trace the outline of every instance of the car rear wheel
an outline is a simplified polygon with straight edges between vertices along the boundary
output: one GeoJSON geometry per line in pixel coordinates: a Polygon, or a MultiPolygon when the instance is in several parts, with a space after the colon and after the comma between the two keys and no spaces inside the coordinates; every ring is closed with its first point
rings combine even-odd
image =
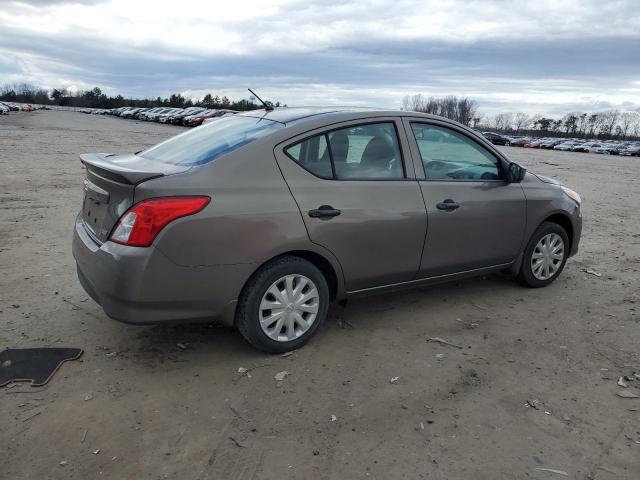
{"type": "Polygon", "coordinates": [[[534,288],[544,287],[554,281],[563,270],[569,253],[569,243],[567,233],[560,225],[550,222],[543,222],[533,234],[524,252],[523,261],[517,280],[523,285],[534,288]]]}
{"type": "Polygon", "coordinates": [[[299,257],[285,256],[268,263],[259,269],[246,285],[240,299],[236,316],[236,326],[245,339],[253,346],[268,353],[283,353],[300,347],[311,338],[326,318],[330,297],[327,282],[321,271],[311,263],[299,257]]]}

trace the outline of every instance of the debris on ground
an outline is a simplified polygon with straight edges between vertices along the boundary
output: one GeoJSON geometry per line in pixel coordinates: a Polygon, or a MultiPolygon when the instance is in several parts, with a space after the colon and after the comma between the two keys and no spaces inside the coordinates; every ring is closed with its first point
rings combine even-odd
{"type": "Polygon", "coordinates": [[[84,443],[85,440],[88,432],[88,429],[84,429],[81,439],[81,443],[84,443]]]}
{"type": "Polygon", "coordinates": [[[344,329],[344,328],[348,327],[351,328],[355,328],[354,325],[347,321],[343,319],[337,321],[340,327],[344,329]]]}
{"type": "Polygon", "coordinates": [[[399,377],[393,377],[390,379],[390,383],[393,384],[397,383],[399,379],[399,377]]]}
{"type": "Polygon", "coordinates": [[[625,437],[630,441],[636,444],[640,444],[640,440],[636,440],[631,436],[627,434],[625,434],[625,437]]]}
{"type": "Polygon", "coordinates": [[[557,474],[564,476],[568,476],[568,474],[566,471],[554,469],[538,467],[537,467],[534,469],[541,471],[557,474]]]}
{"type": "Polygon", "coordinates": [[[464,348],[463,347],[459,345],[455,344],[452,343],[439,337],[430,337],[426,340],[429,342],[434,342],[460,349],[464,348]]]}
{"type": "Polygon", "coordinates": [[[542,402],[536,399],[531,399],[533,400],[527,400],[525,404],[525,406],[533,408],[537,410],[540,410],[542,405],[542,402]]]}
{"type": "Polygon", "coordinates": [[[617,391],[617,395],[622,398],[640,398],[640,396],[628,390],[623,390],[618,392],[617,391]]]}
{"type": "Polygon", "coordinates": [[[235,416],[245,421],[247,421],[240,413],[235,407],[231,406],[230,405],[230,410],[232,411],[235,416]]]}
{"type": "Polygon", "coordinates": [[[336,415],[332,414],[330,416],[330,421],[333,422],[337,421],[337,419],[336,415]]]}
{"type": "Polygon", "coordinates": [[[601,277],[602,275],[602,274],[594,270],[587,268],[583,270],[585,271],[584,272],[588,274],[593,275],[597,277],[601,277]]]}
{"type": "Polygon", "coordinates": [[[295,351],[288,351],[290,352],[286,352],[281,355],[281,357],[285,358],[293,354],[294,354],[295,351]]]}
{"type": "Polygon", "coordinates": [[[93,395],[91,394],[87,394],[86,396],[85,394],[84,401],[89,401],[93,399],[93,395]]]}
{"type": "Polygon", "coordinates": [[[177,347],[182,350],[186,350],[187,349],[189,344],[187,343],[177,343],[177,347]]]}
{"type": "Polygon", "coordinates": [[[289,372],[285,370],[285,371],[278,372],[274,377],[276,381],[280,382],[284,380],[290,374],[289,372]]]}
{"type": "Polygon", "coordinates": [[[92,453],[95,455],[98,455],[100,453],[101,449],[99,448],[95,450],[94,449],[92,453]]]}
{"type": "Polygon", "coordinates": [[[238,447],[241,448],[245,448],[245,445],[243,444],[235,438],[232,436],[227,437],[238,447]]]}
{"type": "Polygon", "coordinates": [[[63,460],[59,462],[59,465],[61,466],[65,466],[69,463],[68,462],[67,460],[63,460]]]}
{"type": "Polygon", "coordinates": [[[629,386],[628,385],[625,381],[624,377],[622,376],[620,376],[618,381],[617,384],[618,386],[625,387],[625,388],[629,386]]]}
{"type": "Polygon", "coordinates": [[[248,368],[242,367],[238,367],[237,374],[238,372],[239,376],[233,379],[234,382],[238,381],[239,379],[243,377],[252,378],[251,372],[254,370],[265,367],[272,366],[272,364],[268,363],[264,363],[266,364],[261,364],[248,368]]]}
{"type": "Polygon", "coordinates": [[[479,326],[479,323],[473,322],[466,322],[460,318],[456,318],[456,322],[457,321],[463,324],[464,328],[471,329],[473,329],[479,326]]]}
{"type": "Polygon", "coordinates": [[[48,383],[59,370],[62,364],[68,361],[78,360],[83,355],[83,350],[76,348],[35,347],[37,348],[10,348],[0,351],[0,388],[19,382],[29,382],[32,387],[41,387],[48,383]]]}
{"type": "Polygon", "coordinates": [[[313,455],[316,456],[320,454],[319,450],[315,449],[313,451],[313,455]]]}
{"type": "Polygon", "coordinates": [[[24,419],[23,422],[26,422],[41,414],[43,412],[39,411],[34,414],[24,419]]]}

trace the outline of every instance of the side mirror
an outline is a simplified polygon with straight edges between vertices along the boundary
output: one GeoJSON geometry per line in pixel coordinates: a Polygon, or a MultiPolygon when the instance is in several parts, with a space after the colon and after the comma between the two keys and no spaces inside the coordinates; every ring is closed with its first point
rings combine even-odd
{"type": "Polygon", "coordinates": [[[509,165],[507,172],[507,183],[517,183],[521,182],[524,178],[526,173],[526,169],[517,164],[512,162],[509,165]]]}

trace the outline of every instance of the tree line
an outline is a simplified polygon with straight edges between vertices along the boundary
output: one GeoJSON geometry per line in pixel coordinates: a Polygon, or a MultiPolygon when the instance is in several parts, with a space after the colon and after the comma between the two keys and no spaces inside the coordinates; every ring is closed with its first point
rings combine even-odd
{"type": "Polygon", "coordinates": [[[478,125],[480,118],[478,115],[478,103],[474,100],[465,97],[459,98],[455,96],[437,97],[431,97],[427,98],[420,94],[407,95],[403,98],[402,105],[402,110],[421,112],[445,117],[474,128],[478,125]]]}
{"type": "MultiPolygon", "coordinates": [[[[0,87],[0,101],[86,108],[95,108],[110,109],[124,106],[139,107],[179,107],[184,108],[194,106],[200,106],[213,109],[226,109],[240,111],[254,110],[263,107],[255,102],[243,99],[234,101],[225,96],[207,94],[201,99],[195,101],[178,93],[165,98],[159,97],[152,99],[147,98],[143,99],[127,98],[121,95],[110,96],[106,94],[98,87],[88,90],[73,91],[63,88],[54,88],[50,90],[26,83],[6,84],[0,87]]],[[[273,103],[266,100],[266,103],[276,106],[281,106],[280,102],[273,103]]]]}
{"type": "Polygon", "coordinates": [[[632,111],[609,110],[595,113],[572,112],[565,115],[561,118],[552,118],[539,115],[531,115],[524,113],[501,113],[486,119],[482,126],[490,130],[506,134],[548,136],[574,138],[629,139],[640,139],[640,112],[632,111]]]}
{"type": "Polygon", "coordinates": [[[601,138],[634,139],[640,138],[640,112],[612,110],[594,113],[574,112],[568,113],[561,118],[553,118],[540,115],[531,115],[522,112],[514,113],[508,112],[486,117],[479,113],[477,102],[466,97],[447,96],[443,97],[426,97],[421,94],[407,95],[402,100],[402,110],[422,112],[441,116],[457,121],[473,128],[506,134],[579,138],[601,138]]]}

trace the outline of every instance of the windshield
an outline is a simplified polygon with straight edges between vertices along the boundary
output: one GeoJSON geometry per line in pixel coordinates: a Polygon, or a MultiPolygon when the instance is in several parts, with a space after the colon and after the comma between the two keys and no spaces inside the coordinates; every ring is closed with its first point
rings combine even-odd
{"type": "Polygon", "coordinates": [[[283,128],[282,124],[269,120],[259,118],[230,116],[196,128],[167,140],[140,153],[140,156],[153,160],[176,165],[199,165],[209,162],[222,155],[237,149],[278,129],[283,128]]]}

